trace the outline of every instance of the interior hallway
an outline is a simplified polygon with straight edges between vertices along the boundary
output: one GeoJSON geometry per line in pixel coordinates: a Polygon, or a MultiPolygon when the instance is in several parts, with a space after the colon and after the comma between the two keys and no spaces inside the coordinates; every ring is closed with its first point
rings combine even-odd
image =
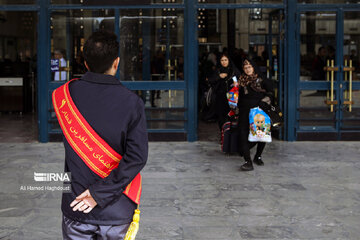
{"type": "Polygon", "coordinates": [[[20,114],[16,112],[14,113],[0,113],[0,143],[24,143],[37,142],[38,138],[38,134],[37,119],[35,114],[33,113],[20,114]]]}

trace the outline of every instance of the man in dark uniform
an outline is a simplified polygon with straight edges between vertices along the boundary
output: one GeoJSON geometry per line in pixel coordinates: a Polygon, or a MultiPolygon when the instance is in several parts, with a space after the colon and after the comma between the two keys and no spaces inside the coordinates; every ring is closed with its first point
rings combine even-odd
{"type": "MultiPolygon", "coordinates": [[[[127,231],[137,204],[128,197],[123,192],[143,168],[147,160],[148,152],[148,139],[143,101],[135,94],[123,86],[115,76],[120,60],[118,56],[119,46],[116,35],[112,33],[100,31],[92,34],[84,45],[84,60],[88,71],[81,79],[70,82],[68,89],[71,97],[79,112],[95,132],[114,150],[123,157],[118,161],[118,166],[111,171],[108,176],[102,178],[91,169],[75,150],[71,141],[64,137],[65,155],[65,172],[71,172],[71,193],[64,193],[62,198],[63,226],[63,239],[123,239],[127,231]]],[[[85,145],[87,139],[78,136],[85,145]]]]}

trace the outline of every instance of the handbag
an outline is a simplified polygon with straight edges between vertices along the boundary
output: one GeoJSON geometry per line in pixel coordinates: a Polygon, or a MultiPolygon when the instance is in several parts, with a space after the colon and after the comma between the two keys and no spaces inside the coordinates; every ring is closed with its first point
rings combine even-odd
{"type": "Polygon", "coordinates": [[[272,127],[280,127],[283,123],[284,120],[283,115],[279,107],[275,105],[271,105],[270,108],[271,109],[267,112],[271,120],[272,127]]]}
{"type": "Polygon", "coordinates": [[[271,124],[273,128],[277,128],[281,126],[282,125],[284,121],[283,114],[279,106],[270,104],[270,105],[265,102],[261,101],[259,105],[261,109],[263,109],[271,119],[271,124]]]}

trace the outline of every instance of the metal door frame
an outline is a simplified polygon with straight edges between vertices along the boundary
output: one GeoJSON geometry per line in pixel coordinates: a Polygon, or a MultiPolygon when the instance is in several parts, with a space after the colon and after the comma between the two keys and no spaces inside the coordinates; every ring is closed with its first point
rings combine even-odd
{"type": "MultiPolygon", "coordinates": [[[[38,36],[39,34],[38,44],[42,47],[38,49],[38,94],[39,104],[38,108],[39,114],[38,120],[39,128],[39,142],[49,142],[49,133],[60,133],[51,129],[49,124],[51,103],[51,94],[52,90],[64,83],[50,82],[50,76],[51,40],[50,22],[51,12],[57,10],[84,9],[96,10],[101,9],[113,9],[115,12],[115,24],[119,22],[119,11],[122,9],[158,9],[171,7],[184,10],[184,19],[185,23],[184,32],[184,81],[159,81],[155,82],[147,81],[122,82],[125,86],[131,90],[180,90],[184,91],[185,122],[186,121],[184,129],[161,129],[151,130],[148,132],[170,133],[183,133],[187,135],[187,141],[193,141],[197,140],[197,100],[196,96],[197,92],[197,69],[193,67],[197,65],[196,59],[197,55],[197,45],[195,44],[196,36],[196,15],[195,0],[187,0],[182,4],[174,4],[168,5],[164,4],[146,5],[117,5],[91,6],[73,5],[69,4],[65,5],[54,5],[50,4],[50,0],[38,0],[37,5],[32,7],[39,11],[39,23],[38,36]]],[[[121,34],[116,27],[114,30],[118,36],[121,34]]]]}
{"type": "MultiPolygon", "coordinates": [[[[288,71],[287,64],[287,38],[286,34],[287,30],[287,23],[288,19],[286,17],[281,24],[279,20],[279,44],[280,48],[279,51],[279,55],[283,57],[278,59],[279,73],[281,73],[279,76],[279,82],[280,80],[278,96],[279,94],[279,104],[282,109],[284,116],[287,116],[287,93],[286,89],[288,85],[286,81],[288,75],[287,72],[288,71]],[[280,37],[280,30],[284,30],[283,34],[283,38],[280,37]]],[[[209,4],[199,3],[196,0],[195,9],[193,10],[202,9],[217,9],[221,10],[234,9],[251,9],[255,8],[279,10],[283,12],[284,16],[287,16],[288,8],[287,6],[292,4],[289,3],[296,0],[283,0],[283,3],[265,4],[239,4],[234,3],[226,4],[209,4]]],[[[284,135],[282,131],[278,134],[280,138],[286,140],[288,135],[284,135]]],[[[196,59],[198,59],[198,42],[196,38],[196,59]]],[[[284,130],[286,131],[288,123],[286,121],[284,124],[284,130]]],[[[198,76],[196,73],[196,86],[198,83],[198,76]]],[[[197,16],[196,21],[195,29],[197,30],[197,16]]],[[[270,27],[268,35],[271,35],[271,29],[270,27]]]]}
{"type": "MultiPolygon", "coordinates": [[[[295,130],[293,136],[291,132],[289,132],[288,137],[289,140],[297,140],[297,133],[333,133],[337,135],[336,139],[331,140],[341,140],[341,132],[345,132],[341,128],[341,124],[343,117],[342,107],[343,97],[342,91],[346,88],[340,88],[341,84],[347,88],[348,84],[344,82],[343,75],[343,58],[344,12],[355,11],[360,11],[360,4],[309,4],[298,4],[295,13],[295,22],[296,26],[295,31],[296,32],[295,37],[296,43],[295,50],[295,70],[293,74],[294,75],[297,83],[290,83],[296,88],[295,101],[296,109],[292,109],[294,115],[293,122],[288,125],[293,125],[295,130]],[[300,94],[300,90],[329,90],[330,82],[300,82],[300,42],[301,44],[300,35],[300,14],[304,12],[314,12],[316,11],[330,11],[336,13],[336,31],[335,35],[336,45],[336,53],[335,57],[337,65],[340,70],[335,73],[334,89],[336,90],[336,99],[338,100],[338,104],[334,106],[336,124],[335,128],[331,127],[321,127],[317,126],[315,130],[313,126],[300,127],[299,122],[300,94]]],[[[360,82],[353,82],[353,89],[360,89],[360,82]]],[[[351,132],[357,132],[359,131],[353,130],[351,132]]]]}
{"type": "MultiPolygon", "coordinates": [[[[184,9],[184,71],[185,77],[184,81],[152,82],[148,81],[122,82],[126,87],[132,90],[169,90],[167,89],[182,90],[185,92],[185,103],[186,113],[185,117],[186,123],[184,129],[164,129],[154,130],[154,132],[172,133],[181,132],[186,133],[188,141],[197,141],[198,111],[197,103],[198,87],[198,71],[197,67],[198,52],[197,29],[197,8],[220,9],[249,8],[265,8],[284,9],[285,4],[201,4],[196,0],[184,0],[183,4],[172,4],[170,8],[184,9]]],[[[162,4],[149,5],[101,6],[63,5],[55,5],[49,4],[50,0],[37,0],[40,8],[41,24],[39,29],[39,33],[41,37],[41,45],[43,50],[41,54],[41,68],[39,81],[40,83],[38,96],[41,103],[39,106],[39,138],[40,142],[48,142],[51,131],[49,123],[49,111],[51,104],[50,94],[51,90],[59,86],[59,83],[49,82],[50,74],[50,36],[50,19],[51,11],[57,10],[76,9],[101,9],[103,8],[115,10],[115,18],[119,18],[119,9],[151,9],[166,8],[170,5],[162,4]]],[[[116,28],[115,33],[120,34],[116,28]]],[[[115,23],[119,20],[115,19],[115,23]]]]}
{"type": "MultiPolygon", "coordinates": [[[[44,14],[41,10],[40,6],[43,2],[42,0],[38,0],[33,4],[28,4],[0,5],[0,11],[10,12],[8,11],[17,12],[15,11],[31,12],[36,12],[38,16],[37,21],[36,27],[37,31],[37,40],[36,38],[37,46],[37,86],[37,109],[38,121],[39,123],[42,116],[42,109],[44,109],[44,105],[46,105],[46,101],[42,100],[40,93],[44,86],[42,85],[41,76],[40,72],[42,68],[42,62],[44,51],[41,47],[43,43],[43,36],[40,30],[46,21],[44,18],[44,14]]],[[[42,128],[40,124],[38,124],[39,140],[41,133],[40,133],[42,128]]]]}
{"type": "MultiPolygon", "coordinates": [[[[269,67],[274,66],[272,52],[272,39],[274,36],[276,37],[278,46],[278,54],[277,58],[278,72],[278,90],[277,94],[278,98],[277,97],[278,104],[282,110],[283,114],[286,116],[285,102],[284,99],[285,94],[284,87],[284,78],[285,74],[284,61],[284,50],[285,44],[284,40],[285,34],[285,22],[283,21],[284,13],[284,9],[277,9],[269,14],[269,21],[268,26],[269,32],[267,40],[269,61],[269,67]],[[275,35],[272,32],[272,26],[273,20],[271,16],[278,15],[278,33],[275,35]]],[[[282,129],[279,129],[279,140],[284,138],[282,129]]],[[[270,70],[269,79],[272,79],[272,72],[270,70]]]]}

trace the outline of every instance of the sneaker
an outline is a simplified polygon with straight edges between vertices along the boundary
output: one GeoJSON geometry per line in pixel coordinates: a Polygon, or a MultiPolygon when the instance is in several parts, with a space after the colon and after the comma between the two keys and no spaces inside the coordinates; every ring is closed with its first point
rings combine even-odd
{"type": "Polygon", "coordinates": [[[255,156],[254,160],[253,161],[254,163],[260,166],[263,166],[264,165],[264,161],[263,163],[261,156],[255,156]]]}
{"type": "Polygon", "coordinates": [[[246,161],[240,168],[241,171],[252,171],[254,169],[253,166],[252,162],[250,161],[246,161]]]}

